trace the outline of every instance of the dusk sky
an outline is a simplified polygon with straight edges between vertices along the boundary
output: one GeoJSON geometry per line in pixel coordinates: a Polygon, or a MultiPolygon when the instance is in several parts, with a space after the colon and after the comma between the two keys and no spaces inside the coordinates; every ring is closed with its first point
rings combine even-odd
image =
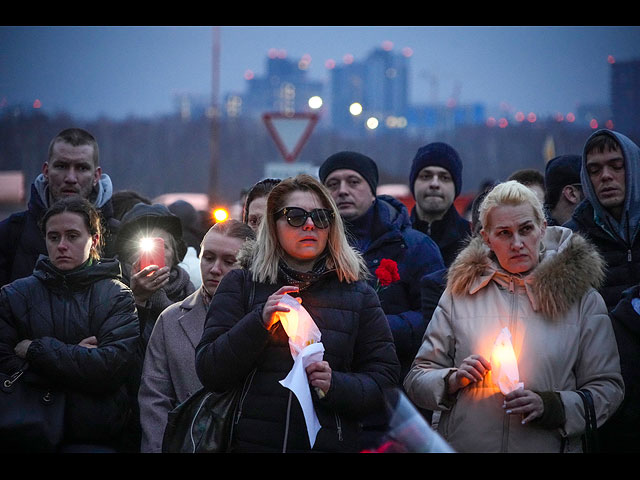
{"type": "MultiPolygon", "coordinates": [[[[306,54],[311,56],[309,78],[328,81],[327,59],[340,64],[348,53],[358,62],[385,42],[392,42],[394,52],[409,47],[412,51],[410,66],[410,103],[425,103],[434,99],[443,102],[456,92],[461,103],[485,103],[490,110],[503,103],[518,111],[535,112],[539,115],[570,112],[581,104],[609,104],[609,56],[619,62],[640,59],[640,26],[589,27],[567,26],[520,27],[379,26],[221,26],[220,31],[220,97],[231,91],[240,93],[246,89],[245,73],[249,70],[258,76],[264,75],[266,55],[271,48],[286,51],[288,57],[297,60],[306,54]]],[[[92,119],[102,114],[118,120],[130,115],[145,117],[174,112],[173,97],[175,93],[186,92],[207,97],[211,96],[213,26],[52,27],[0,26],[0,106],[30,105],[38,99],[46,112],[66,111],[78,117],[92,119]]]]}

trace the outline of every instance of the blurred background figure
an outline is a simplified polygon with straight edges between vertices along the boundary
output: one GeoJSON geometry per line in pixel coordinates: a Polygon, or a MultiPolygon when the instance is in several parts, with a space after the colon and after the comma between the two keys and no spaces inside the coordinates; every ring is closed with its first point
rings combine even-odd
{"type": "Polygon", "coordinates": [[[253,230],[257,232],[260,222],[264,216],[268,193],[282,180],[269,178],[258,182],[251,187],[247,193],[244,204],[243,213],[243,222],[249,225],[253,230]]]}
{"type": "Polygon", "coordinates": [[[202,387],[195,370],[195,349],[201,338],[208,307],[222,278],[232,269],[237,268],[236,256],[240,248],[247,239],[256,239],[253,230],[238,220],[231,220],[215,224],[205,235],[200,248],[199,268],[204,281],[198,289],[182,301],[171,305],[160,314],[151,335],[145,357],[139,394],[140,416],[142,435],[141,452],[161,453],[162,443],[168,412],[184,401],[192,394],[202,387]]]}
{"type": "Polygon", "coordinates": [[[138,203],[152,204],[150,199],[133,190],[122,190],[114,193],[112,197],[113,210],[114,214],[113,215],[117,220],[121,220],[124,215],[135,205],[138,203]]]}
{"type": "Polygon", "coordinates": [[[570,219],[575,209],[584,197],[581,184],[580,173],[582,158],[578,155],[563,155],[554,158],[548,161],[545,168],[545,198],[544,203],[547,215],[548,225],[562,225],[570,219]]]}
{"type": "Polygon", "coordinates": [[[514,180],[532,189],[542,204],[544,205],[545,195],[545,186],[544,175],[539,171],[535,169],[522,169],[514,172],[508,177],[507,181],[514,180]]]}
{"type": "Polygon", "coordinates": [[[200,250],[200,246],[203,236],[201,229],[199,216],[197,211],[192,204],[184,200],[177,200],[169,205],[168,209],[181,220],[183,239],[187,247],[185,255],[179,264],[189,275],[191,281],[196,289],[200,287],[202,283],[202,278],[200,272],[200,262],[199,258],[200,250]]]}
{"type": "MultiPolygon", "coordinates": [[[[115,259],[100,259],[100,251],[102,230],[99,214],[92,204],[79,196],[63,198],[47,210],[42,219],[48,256],[40,256],[32,276],[15,281],[0,290],[0,369],[9,375],[29,365],[20,381],[30,381],[48,386],[65,395],[64,433],[62,443],[53,447],[56,452],[114,452],[127,450],[126,432],[131,410],[126,387],[128,371],[135,366],[139,328],[133,296],[130,289],[122,282],[119,262],[115,259]]],[[[17,435],[0,432],[2,451],[30,451],[38,441],[26,441],[17,435]]]]}

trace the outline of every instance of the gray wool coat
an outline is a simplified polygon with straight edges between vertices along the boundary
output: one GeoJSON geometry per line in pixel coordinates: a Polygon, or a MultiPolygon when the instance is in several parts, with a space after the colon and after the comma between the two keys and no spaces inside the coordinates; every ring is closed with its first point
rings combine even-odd
{"type": "Polygon", "coordinates": [[[195,349],[202,335],[207,309],[204,303],[201,288],[181,301],[171,305],[162,312],[155,325],[147,347],[138,397],[142,432],[141,451],[149,453],[162,451],[162,441],[167,421],[167,413],[202,387],[195,370],[195,349]]]}

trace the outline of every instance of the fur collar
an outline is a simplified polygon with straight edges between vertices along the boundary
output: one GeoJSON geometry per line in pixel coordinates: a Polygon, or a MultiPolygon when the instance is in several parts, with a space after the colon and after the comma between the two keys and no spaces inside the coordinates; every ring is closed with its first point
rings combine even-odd
{"type": "Polygon", "coordinates": [[[239,250],[236,256],[237,263],[242,269],[249,270],[252,264],[255,250],[256,240],[254,239],[247,239],[243,244],[239,250]]]}
{"type": "Polygon", "coordinates": [[[525,285],[530,299],[535,310],[550,318],[557,318],[563,315],[591,288],[599,289],[604,279],[605,263],[602,257],[588,241],[578,234],[564,227],[548,227],[542,243],[545,247],[540,263],[524,278],[517,275],[511,275],[501,269],[493,255],[480,236],[472,238],[467,246],[460,253],[449,269],[447,276],[447,286],[454,295],[471,295],[499,277],[510,277],[525,285]]]}

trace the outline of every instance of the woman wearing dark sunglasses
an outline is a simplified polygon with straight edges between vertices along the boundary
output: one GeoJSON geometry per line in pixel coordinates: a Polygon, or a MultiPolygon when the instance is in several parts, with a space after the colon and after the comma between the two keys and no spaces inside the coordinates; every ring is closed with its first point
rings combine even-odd
{"type": "Polygon", "coordinates": [[[209,309],[202,338],[196,350],[196,369],[201,382],[208,390],[219,391],[243,387],[243,393],[229,448],[235,452],[299,452],[310,451],[351,452],[360,450],[358,423],[364,416],[385,411],[383,391],[396,385],[399,377],[399,365],[389,327],[374,290],[364,281],[367,270],[359,254],[348,245],[339,213],[328,191],[313,177],[305,175],[282,180],[269,194],[265,218],[259,226],[256,242],[247,243],[238,256],[244,268],[227,273],[220,284],[209,309]],[[302,410],[295,394],[280,384],[294,365],[287,334],[274,314],[287,309],[276,305],[285,293],[297,297],[319,328],[325,350],[323,360],[309,365],[306,370],[315,410],[321,426],[312,449],[302,410]]]}

